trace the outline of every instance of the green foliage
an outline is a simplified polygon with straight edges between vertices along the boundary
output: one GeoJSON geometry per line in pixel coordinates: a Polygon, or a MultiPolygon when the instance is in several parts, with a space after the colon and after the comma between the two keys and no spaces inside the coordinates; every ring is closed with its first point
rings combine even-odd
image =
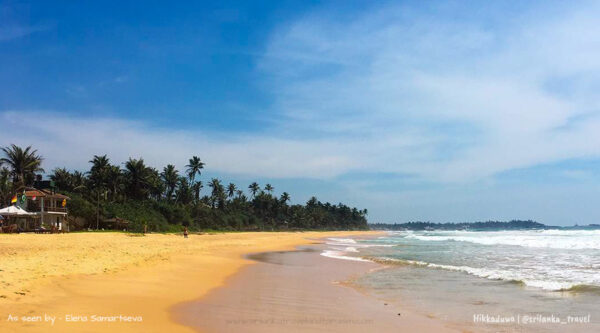
{"type": "Polygon", "coordinates": [[[507,222],[501,221],[471,222],[449,223],[414,222],[395,224],[376,223],[371,225],[374,229],[383,230],[469,230],[486,231],[509,230],[543,229],[547,227],[545,225],[531,220],[512,220],[507,222]]]}
{"type": "Polygon", "coordinates": [[[35,174],[39,172],[44,172],[41,166],[43,159],[40,155],[38,155],[36,150],[29,146],[24,149],[16,145],[12,144],[11,146],[0,148],[4,152],[4,157],[0,158],[0,165],[5,164],[9,166],[10,174],[12,177],[13,186],[15,190],[20,190],[24,187],[33,184],[35,178],[35,174]]]}
{"type": "MultiPolygon", "coordinates": [[[[79,228],[95,228],[97,216],[100,221],[112,218],[121,218],[129,221],[128,230],[135,232],[143,231],[145,225],[148,231],[162,232],[179,231],[185,226],[192,230],[295,230],[312,229],[331,230],[367,228],[366,211],[339,204],[322,203],[313,197],[304,205],[288,205],[291,198],[287,191],[278,196],[274,194],[275,187],[266,183],[263,191],[256,181],[248,186],[248,196],[244,195],[243,188],[232,183],[226,184],[216,177],[206,183],[211,192],[201,197],[202,182],[198,179],[205,165],[198,156],[192,157],[186,167],[185,173],[187,177],[183,177],[173,164],[169,164],[160,172],[155,168],[147,166],[142,158],[127,160],[122,168],[117,164],[113,165],[106,155],[96,155],[89,161],[91,167],[87,172],[70,171],[65,168],[56,168],[49,177],[54,181],[54,190],[67,194],[71,198],[68,204],[69,215],[79,222],[72,230],[79,228]]],[[[30,146],[25,149],[14,145],[3,149],[6,156],[0,162],[10,167],[0,169],[0,200],[8,200],[18,181],[21,185],[36,177],[40,177],[42,159],[30,146]]]]}
{"type": "Polygon", "coordinates": [[[78,227],[81,227],[79,228],[90,227],[90,223],[96,219],[96,206],[87,200],[82,196],[78,194],[74,193],[70,193],[66,192],[65,194],[70,197],[69,204],[68,202],[69,215],[72,217],[81,219],[84,223],[78,227]]]}
{"type": "Polygon", "coordinates": [[[3,167],[0,170],[0,206],[4,206],[4,205],[9,203],[11,198],[13,184],[10,178],[10,169],[3,167]]]}
{"type": "Polygon", "coordinates": [[[172,203],[168,202],[160,201],[162,202],[155,202],[154,205],[155,210],[161,214],[165,218],[168,223],[173,224],[179,224],[185,226],[189,226],[193,224],[193,220],[186,206],[172,203]]]}
{"type": "Polygon", "coordinates": [[[159,211],[155,210],[152,203],[150,202],[128,201],[127,203],[110,203],[105,206],[105,217],[110,218],[118,217],[130,221],[128,231],[137,232],[142,232],[144,229],[144,225],[147,225],[147,230],[156,232],[175,231],[179,231],[181,229],[168,224],[167,220],[159,211]]]}

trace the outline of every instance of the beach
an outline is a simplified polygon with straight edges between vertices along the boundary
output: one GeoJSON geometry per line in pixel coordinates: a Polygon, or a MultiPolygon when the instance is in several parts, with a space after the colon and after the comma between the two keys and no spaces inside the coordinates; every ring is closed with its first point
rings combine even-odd
{"type": "Polygon", "coordinates": [[[123,2],[0,0],[0,207],[0,332],[322,333],[452,333],[600,333],[600,100],[596,93],[600,83],[600,1],[301,1],[251,1],[123,2]]]}
{"type": "Polygon", "coordinates": [[[353,285],[352,281],[364,274],[384,268],[379,264],[371,262],[351,260],[341,260],[321,255],[326,246],[321,245],[299,246],[295,251],[283,251],[260,253],[247,256],[258,264],[245,267],[237,274],[228,279],[226,288],[215,289],[201,299],[181,304],[174,308],[176,320],[202,332],[373,332],[458,332],[462,331],[436,318],[417,313],[410,308],[402,307],[385,300],[368,295],[353,285]]]}
{"type": "MultiPolygon", "coordinates": [[[[373,232],[306,232],[193,234],[186,240],[181,235],[163,234],[85,233],[42,235],[29,234],[11,235],[0,235],[0,245],[3,251],[0,275],[2,290],[0,297],[0,330],[4,332],[43,331],[149,331],[192,332],[199,330],[181,321],[180,305],[197,300],[215,290],[226,290],[230,283],[234,286],[235,273],[258,262],[245,256],[249,254],[273,251],[289,251],[298,246],[316,243],[318,239],[326,237],[365,235],[373,232]]],[[[335,296],[345,298],[358,307],[356,291],[348,289],[351,293],[343,293],[335,296]]],[[[344,280],[344,273],[364,271],[365,265],[358,269],[343,270],[334,277],[344,280]]],[[[321,290],[337,290],[341,288],[332,284],[325,288],[325,279],[319,282],[321,290]]],[[[298,280],[306,275],[298,275],[298,280]]]]}
{"type": "Polygon", "coordinates": [[[0,248],[4,251],[0,268],[0,332],[105,332],[282,332],[400,332],[409,331],[432,332],[525,332],[560,331],[563,326],[552,324],[497,324],[476,322],[474,315],[493,316],[578,315],[592,320],[588,323],[568,325],[572,332],[588,332],[597,327],[596,296],[587,292],[551,292],[494,279],[485,279],[458,271],[394,261],[390,257],[420,255],[420,249],[436,252],[439,243],[406,246],[392,234],[365,231],[341,232],[260,232],[192,234],[186,239],[180,234],[134,234],[108,232],[38,235],[34,234],[0,235],[0,248]]]}

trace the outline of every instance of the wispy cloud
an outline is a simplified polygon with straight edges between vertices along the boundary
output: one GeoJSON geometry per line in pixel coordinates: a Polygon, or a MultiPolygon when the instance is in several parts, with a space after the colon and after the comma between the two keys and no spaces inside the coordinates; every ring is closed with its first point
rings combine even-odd
{"type": "Polygon", "coordinates": [[[0,112],[0,119],[4,129],[0,134],[0,142],[35,146],[45,158],[45,166],[50,170],[55,167],[65,166],[69,168],[85,170],[89,167],[87,161],[94,155],[108,154],[114,162],[124,162],[130,157],[136,158],[143,157],[151,165],[161,168],[168,163],[175,163],[179,168],[183,168],[187,160],[193,155],[199,155],[208,162],[211,170],[230,174],[279,178],[294,177],[323,178],[331,177],[351,169],[356,165],[340,148],[337,143],[331,143],[309,140],[292,140],[280,139],[264,136],[247,136],[232,134],[184,131],[150,126],[142,122],[112,118],[103,118],[97,119],[69,117],[59,113],[17,111],[0,112]]]}
{"type": "MultiPolygon", "coordinates": [[[[124,116],[90,117],[86,108],[108,100],[113,96],[96,88],[108,86],[135,94],[145,66],[136,71],[126,67],[90,83],[78,76],[66,76],[75,83],[59,85],[67,99],[55,109],[81,99],[81,110],[67,112],[44,110],[44,100],[6,104],[10,109],[0,110],[0,142],[34,146],[44,155],[46,171],[63,165],[71,169],[89,169],[88,160],[95,154],[108,154],[114,163],[143,156],[151,166],[160,167],[173,162],[181,169],[190,156],[199,154],[213,173],[236,179],[269,179],[290,185],[289,191],[304,199],[316,193],[324,200],[342,201],[369,208],[373,220],[455,220],[531,218],[551,223],[597,222],[600,216],[595,199],[598,195],[597,163],[600,159],[600,63],[599,4],[583,2],[528,3],[428,4],[414,2],[418,5],[378,6],[359,12],[316,11],[275,27],[257,56],[256,72],[242,77],[258,80],[247,85],[262,87],[272,99],[259,106],[248,97],[223,101],[261,120],[260,125],[244,131],[207,131],[203,124],[188,124],[185,130],[156,124],[157,118],[132,120],[127,117],[129,104],[109,106],[112,116],[121,112],[124,116]]],[[[15,40],[46,28],[0,20],[0,41],[15,40]]],[[[169,116],[178,117],[177,104],[164,106],[169,116]]],[[[199,101],[188,91],[179,98],[199,101]]],[[[144,104],[143,97],[136,96],[130,104],[144,104]]],[[[151,84],[167,86],[175,81],[156,81],[151,84]]],[[[160,44],[153,52],[165,52],[160,44]]]]}
{"type": "Polygon", "coordinates": [[[261,69],[270,74],[278,109],[284,113],[288,130],[314,132],[330,141],[353,142],[355,156],[369,160],[367,167],[382,171],[416,174],[429,180],[459,182],[488,177],[503,171],[576,158],[600,158],[600,147],[592,143],[600,139],[600,106],[594,89],[600,85],[600,58],[593,56],[600,51],[600,37],[593,33],[600,11],[598,6],[580,4],[578,8],[567,8],[558,15],[536,16],[534,9],[515,20],[506,19],[495,27],[479,19],[451,20],[453,8],[445,8],[431,16],[400,7],[389,7],[371,11],[350,21],[316,13],[301,19],[273,35],[261,64],[261,69]],[[586,115],[585,121],[568,127],[581,115],[586,115]],[[370,147],[365,155],[361,148],[370,147]]]}
{"type": "MultiPolygon", "coordinates": [[[[118,161],[142,155],[157,167],[168,161],[183,161],[193,154],[200,154],[221,172],[269,177],[291,177],[332,178],[354,172],[387,173],[429,182],[462,183],[489,178],[501,172],[569,159],[600,158],[600,104],[595,92],[600,85],[600,36],[593,33],[600,11],[598,6],[567,8],[558,15],[535,16],[533,8],[516,19],[495,20],[495,25],[477,17],[453,19],[453,7],[436,9],[435,13],[423,13],[407,7],[376,8],[348,18],[317,12],[275,29],[257,66],[274,98],[272,127],[262,133],[246,134],[187,131],[155,127],[151,124],[123,119],[71,119],[60,113],[50,114],[25,110],[5,111],[1,118],[12,125],[0,135],[3,142],[35,143],[53,166],[68,164],[79,167],[93,154],[109,153],[118,161]],[[23,117],[42,121],[22,122],[23,117]]],[[[115,82],[123,81],[127,77],[118,77],[115,82]]]]}
{"type": "Polygon", "coordinates": [[[0,42],[19,38],[24,37],[33,33],[46,30],[49,28],[46,26],[32,26],[10,25],[0,25],[0,42]]]}
{"type": "Polygon", "coordinates": [[[34,33],[50,29],[52,25],[42,24],[31,24],[25,23],[18,18],[20,15],[19,4],[0,3],[0,42],[7,41],[24,37],[34,33]]]}

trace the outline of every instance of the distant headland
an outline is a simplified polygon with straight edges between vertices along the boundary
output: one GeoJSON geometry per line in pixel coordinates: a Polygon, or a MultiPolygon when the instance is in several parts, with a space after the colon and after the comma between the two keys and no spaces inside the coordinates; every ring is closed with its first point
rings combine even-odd
{"type": "Polygon", "coordinates": [[[593,224],[582,226],[577,225],[571,226],[550,226],[531,220],[513,220],[509,221],[462,222],[454,223],[448,222],[444,223],[424,222],[420,221],[401,223],[373,223],[369,224],[370,229],[375,230],[458,230],[483,231],[518,230],[550,229],[571,230],[596,230],[600,229],[600,224],[593,224]]]}

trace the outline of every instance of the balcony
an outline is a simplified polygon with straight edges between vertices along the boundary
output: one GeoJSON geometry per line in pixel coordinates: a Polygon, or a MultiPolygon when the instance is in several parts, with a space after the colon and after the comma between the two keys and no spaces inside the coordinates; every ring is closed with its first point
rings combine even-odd
{"type": "MultiPolygon", "coordinates": [[[[46,212],[52,212],[67,213],[67,211],[66,207],[54,206],[54,207],[48,204],[44,204],[43,211],[46,212]]],[[[39,203],[30,201],[27,204],[27,208],[25,209],[29,212],[33,212],[33,213],[37,212],[41,212],[41,206],[39,203]]]]}

